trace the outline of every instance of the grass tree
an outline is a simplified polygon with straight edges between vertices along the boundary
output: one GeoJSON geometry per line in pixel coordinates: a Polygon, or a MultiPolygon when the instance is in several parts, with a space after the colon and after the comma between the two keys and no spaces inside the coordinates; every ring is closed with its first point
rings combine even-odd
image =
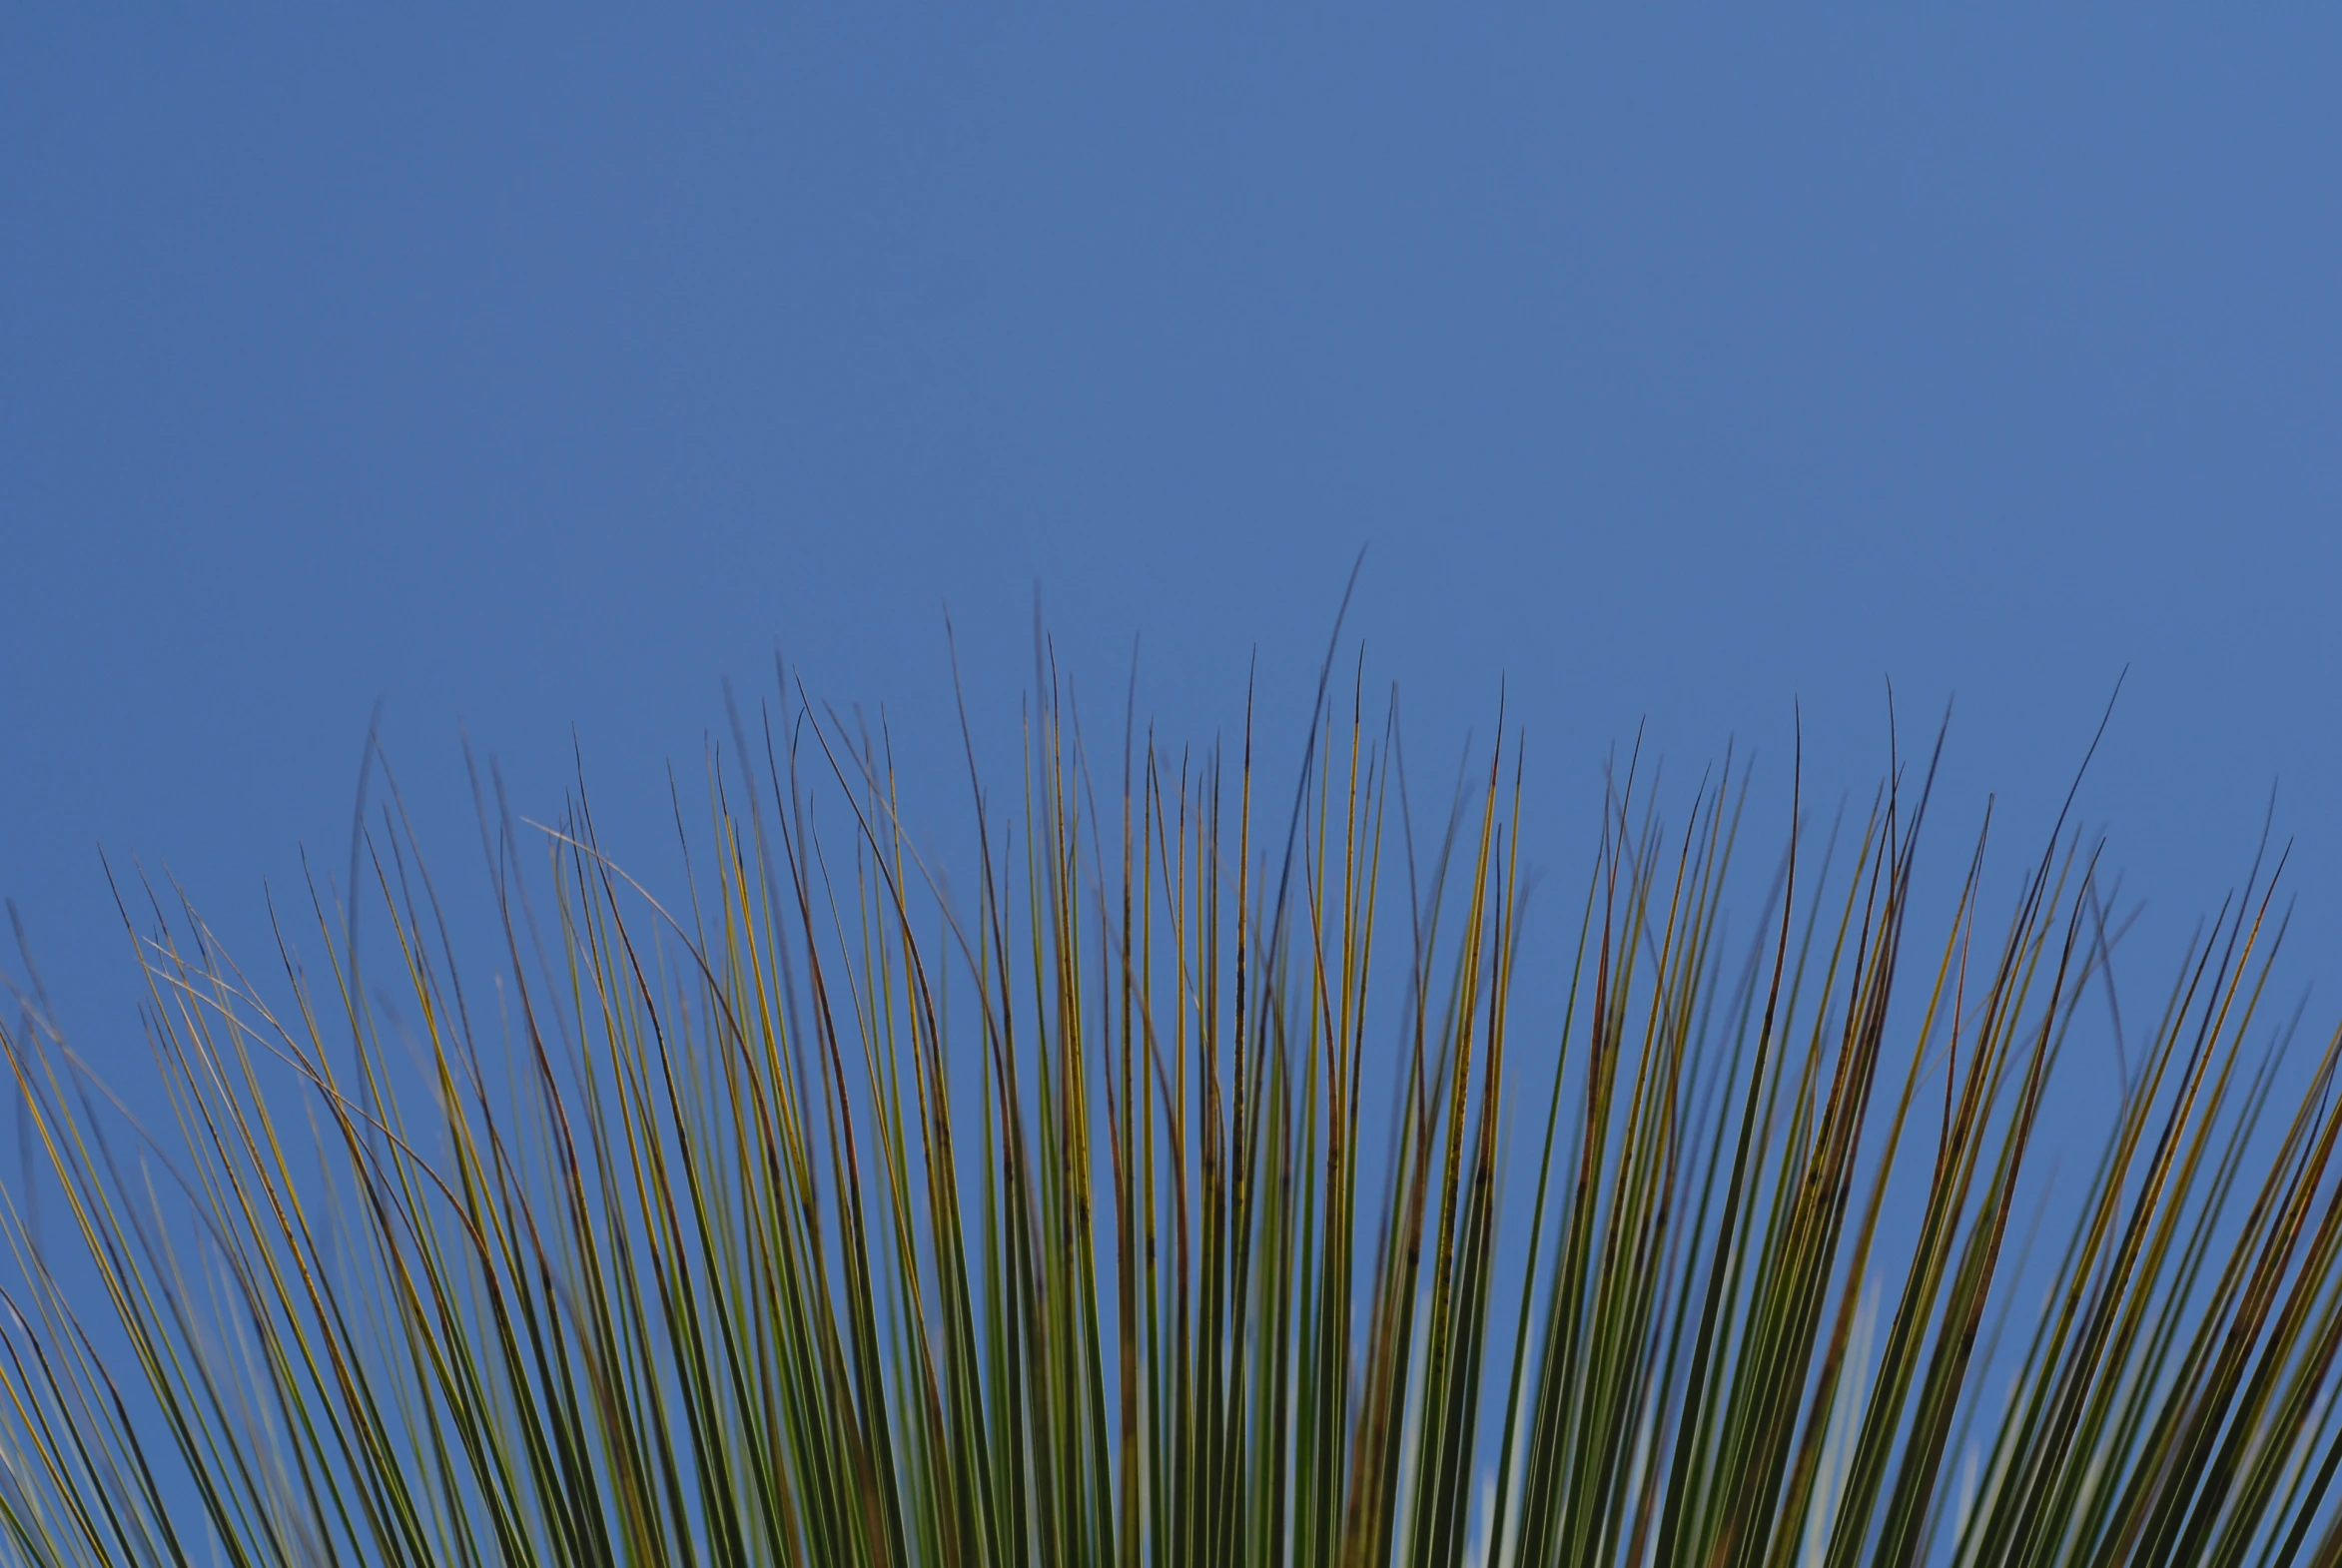
{"type": "Polygon", "coordinates": [[[2090,845],[2061,826],[2007,907],[1988,901],[1984,840],[1956,848],[1945,897],[1914,902],[1932,764],[1896,770],[1866,813],[1781,836],[1754,936],[1726,939],[1728,866],[1754,819],[1729,768],[1669,823],[1627,768],[1553,912],[1525,926],[1519,748],[1501,729],[1451,798],[1408,800],[1393,716],[1322,688],[1299,774],[1267,799],[1250,738],[1191,755],[1130,731],[1102,755],[1046,684],[1032,708],[1020,791],[973,789],[972,896],[958,897],[903,829],[887,744],[796,695],[711,765],[664,901],[606,854],[582,788],[554,823],[516,821],[485,791],[492,943],[458,943],[395,805],[364,841],[353,885],[317,888],[259,983],[187,905],[129,887],[158,1085],[136,1107],[113,1099],[31,1000],[0,1034],[40,1177],[6,1192],[15,1268],[0,1323],[0,1557],[38,1564],[429,1565],[1407,1564],[2334,1563],[2342,1553],[2329,1492],[2342,1452],[2330,1381],[2342,1329],[2335,1048],[2285,1071],[2260,1005],[2280,922],[2261,878],[2188,948],[2150,1034],[2127,1041],[2107,1138],[2060,1171],[2052,1286],[2036,1307],[2011,1291],[2041,1182],[2042,1109],[2068,1035],[2107,986],[2113,933],[2090,845]]]}

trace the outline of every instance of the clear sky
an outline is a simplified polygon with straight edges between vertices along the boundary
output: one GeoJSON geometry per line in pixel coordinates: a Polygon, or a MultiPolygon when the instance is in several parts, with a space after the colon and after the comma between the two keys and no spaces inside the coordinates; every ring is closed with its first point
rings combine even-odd
{"type": "Polygon", "coordinates": [[[2342,589],[2342,23],[2331,8],[1787,7],[1795,22],[1659,8],[1498,7],[1211,20],[1087,9],[824,7],[586,19],[566,10],[406,5],[214,14],[19,7],[0,60],[0,874],[86,1052],[135,1051],[130,968],[95,850],[172,868],[244,952],[265,952],[260,884],[298,875],[298,846],[341,856],[369,710],[451,855],[465,853],[457,726],[505,761],[523,805],[547,809],[578,741],[606,798],[662,828],[665,757],[693,768],[728,677],[759,691],[781,645],[822,695],[886,704],[910,751],[948,740],[947,601],[985,721],[1013,725],[1038,581],[1069,668],[1113,695],[1142,636],[1144,700],[1180,734],[1235,720],[1255,648],[1271,717],[1304,689],[1352,555],[1371,546],[1351,624],[1432,745],[1490,719],[1500,677],[1528,737],[1553,862],[1578,864],[1603,755],[1647,718],[1654,747],[1694,769],[1732,737],[1778,759],[1802,701],[1813,786],[1866,789],[1886,762],[1885,680],[1917,728],[1957,697],[1948,792],[1967,820],[1995,788],[2024,822],[2052,808],[2119,672],[2130,680],[2082,805],[2169,939],[2244,873],[2272,784],[2295,851],[2295,981],[2331,976],[2342,953],[2338,589],[2342,589]]]}

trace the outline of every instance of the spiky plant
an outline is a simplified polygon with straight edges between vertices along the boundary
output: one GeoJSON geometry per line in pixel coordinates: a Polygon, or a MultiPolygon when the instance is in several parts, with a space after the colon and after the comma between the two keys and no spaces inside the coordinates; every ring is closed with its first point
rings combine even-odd
{"type": "Polygon", "coordinates": [[[1728,769],[1670,830],[1624,770],[1564,921],[1524,927],[1518,748],[1501,735],[1447,807],[1409,810],[1394,729],[1321,687],[1296,795],[1260,798],[1250,748],[1191,756],[1131,736],[1100,766],[1052,689],[1034,707],[1020,802],[974,790],[974,897],[956,901],[901,828],[886,747],[797,696],[767,718],[754,769],[711,764],[676,898],[661,904],[605,855],[583,792],[550,827],[485,815],[500,950],[458,954],[396,810],[366,840],[360,888],[312,890],[314,933],[266,987],[251,982],[189,907],[140,906],[155,1073],[177,1125],[150,1131],[104,1093],[35,1006],[0,1037],[45,1164],[46,1240],[19,1189],[4,1213],[19,1270],[0,1331],[6,1555],[36,1564],[1405,1564],[2333,1563],[2342,1549],[2328,1494],[2342,1448],[2328,1381],[2342,1327],[2333,1046],[2295,1109],[2264,1124],[2278,1057],[2256,1015],[2276,938],[2265,886],[2236,901],[2187,953],[2150,1037],[2130,1042],[2108,1142],[2056,1189],[2074,1217],[2052,1285],[1984,1379],[2033,1206],[2045,1089],[2112,942],[2087,846],[2062,828],[1996,918],[1977,841],[1925,936],[1911,926],[1929,770],[1894,773],[1859,824],[1787,837],[1754,940],[1725,942],[1726,873],[1748,794],[1728,769]],[[1506,1126],[1519,1127],[1523,1200],[1498,1213],[1506,1126]],[[1510,1020],[1529,990],[1560,1024],[1524,1046],[1510,1020]],[[363,982],[346,924],[359,899],[376,912],[363,982]]]}

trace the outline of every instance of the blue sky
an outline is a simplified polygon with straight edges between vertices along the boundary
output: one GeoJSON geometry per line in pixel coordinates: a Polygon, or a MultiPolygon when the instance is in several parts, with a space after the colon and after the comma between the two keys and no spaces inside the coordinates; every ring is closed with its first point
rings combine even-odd
{"type": "Polygon", "coordinates": [[[2045,822],[2120,671],[2129,682],[2082,803],[2166,946],[2244,873],[2272,785],[2299,895],[2292,983],[2331,974],[2342,926],[2334,597],[2342,584],[2341,23],[2313,7],[2204,8],[2189,16],[1814,6],[1787,20],[1662,10],[1221,18],[821,10],[620,17],[427,6],[200,16],[20,14],[0,55],[0,878],[87,1053],[136,1053],[131,969],[95,851],[171,868],[243,951],[265,951],[261,887],[344,850],[361,741],[374,703],[427,830],[464,852],[458,727],[504,761],[523,808],[557,798],[575,734],[611,817],[663,828],[665,758],[693,767],[728,678],[759,691],[779,645],[824,696],[885,704],[912,758],[950,759],[947,601],[982,722],[1013,725],[1038,583],[1068,668],[1113,694],[1141,637],[1144,700],[1174,734],[1234,723],[1255,649],[1271,720],[1300,703],[1351,557],[1370,547],[1351,623],[1433,753],[1492,717],[1499,680],[1528,739],[1552,863],[1577,865],[1604,755],[1648,721],[1651,746],[1694,770],[1731,738],[1778,759],[1802,703],[1811,788],[1866,790],[1886,762],[1885,680],[1919,729],[1957,698],[1946,797],[1967,823],[1995,789],[2018,824],[2045,822]]]}

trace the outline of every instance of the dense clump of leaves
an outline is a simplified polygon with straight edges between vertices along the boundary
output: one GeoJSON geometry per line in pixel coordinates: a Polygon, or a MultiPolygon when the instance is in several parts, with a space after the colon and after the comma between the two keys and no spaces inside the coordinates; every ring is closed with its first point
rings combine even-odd
{"type": "Polygon", "coordinates": [[[178,1128],[150,1137],[107,1103],[36,1007],[0,1036],[55,1195],[88,1257],[53,1257],[13,1191],[4,1218],[19,1269],[0,1331],[0,1556],[37,1564],[1387,1564],[2331,1563],[2342,1551],[2327,1494],[2342,1453],[2329,1383],[2342,1326],[2333,1046],[2292,1116],[2257,1133],[2277,1054],[2246,1051],[2274,943],[2266,889],[2249,889],[2191,949],[2150,1038],[2132,1041],[2114,1122],[2038,1315],[2016,1316],[2005,1398],[1978,1389],[2008,1297],[2021,1185],[2053,1065],[2111,945],[2091,856],[2061,832],[1999,925],[1980,907],[1981,841],[1939,930],[1910,929],[1927,780],[1894,776],[1860,826],[1786,844],[1755,942],[1725,950],[1723,889],[1747,794],[1727,770],[1674,831],[1619,780],[1563,944],[1523,940],[1517,749],[1500,738],[1428,836],[1406,804],[1394,728],[1319,708],[1296,797],[1267,809],[1250,758],[1174,756],[1136,736],[1100,771],[1045,691],[1013,823],[977,790],[975,899],[955,903],[904,835],[885,748],[801,699],[771,721],[758,770],[712,768],[686,903],[658,904],[605,856],[584,798],[546,829],[487,814],[503,954],[469,990],[399,815],[365,841],[364,886],[315,898],[322,965],[286,958],[272,1003],[184,906],[144,938],[155,1061],[178,1128]],[[1534,1163],[1533,1198],[1498,1215],[1500,1134],[1513,1112],[1534,1163]],[[1542,987],[1561,1031],[1516,1058],[1511,1011],[1522,986],[1542,987]],[[389,918],[362,986],[346,923],[359,899],[389,918]]]}

